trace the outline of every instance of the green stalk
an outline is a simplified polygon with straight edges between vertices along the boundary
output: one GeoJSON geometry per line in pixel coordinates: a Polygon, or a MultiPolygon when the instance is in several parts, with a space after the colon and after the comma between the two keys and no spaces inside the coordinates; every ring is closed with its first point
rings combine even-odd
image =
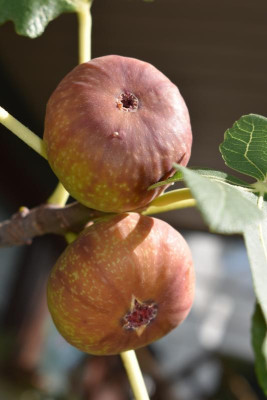
{"type": "MultiPolygon", "coordinates": [[[[23,141],[40,155],[46,159],[47,157],[45,146],[43,140],[12,116],[5,110],[0,106],[0,122],[13,133],[23,141]]],[[[60,182],[57,187],[50,197],[47,202],[51,204],[57,204],[63,206],[66,204],[69,195],[60,182]]]]}
{"type": "Polygon", "coordinates": [[[50,204],[58,205],[63,207],[66,204],[69,197],[69,194],[61,183],[59,182],[50,197],[48,198],[47,203],[50,204]]]}
{"type": "Polygon", "coordinates": [[[77,239],[78,236],[79,235],[73,232],[67,232],[65,235],[66,242],[69,244],[70,244],[77,239]]]}
{"type": "Polygon", "coordinates": [[[123,363],[127,373],[132,390],[136,400],[149,400],[149,398],[143,377],[140,369],[136,355],[134,350],[129,350],[131,351],[127,351],[120,353],[123,363]]]}
{"type": "Polygon", "coordinates": [[[187,188],[182,188],[184,189],[179,189],[168,192],[158,197],[152,201],[149,205],[147,209],[142,212],[143,215],[148,215],[161,213],[177,209],[192,207],[196,207],[196,200],[192,196],[191,191],[187,188]]]}
{"type": "Polygon", "coordinates": [[[92,4],[92,0],[90,0],[86,3],[81,3],[78,10],[77,9],[78,24],[79,36],[78,34],[79,48],[79,63],[83,63],[89,61],[91,58],[91,39],[92,19],[90,10],[92,4]]]}
{"type": "Polygon", "coordinates": [[[4,109],[0,106],[0,122],[13,133],[23,141],[40,155],[46,159],[47,157],[45,148],[43,140],[12,116],[4,109]]]}

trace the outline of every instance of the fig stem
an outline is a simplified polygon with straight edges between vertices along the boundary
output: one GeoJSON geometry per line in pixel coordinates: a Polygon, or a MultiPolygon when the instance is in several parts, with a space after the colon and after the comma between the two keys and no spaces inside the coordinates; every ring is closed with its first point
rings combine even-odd
{"type": "Polygon", "coordinates": [[[69,244],[76,240],[78,236],[79,235],[73,232],[68,232],[64,235],[65,237],[65,239],[68,244],[69,244]]]}
{"type": "Polygon", "coordinates": [[[0,106],[0,122],[8,129],[23,141],[40,155],[46,159],[47,157],[45,148],[43,140],[16,119],[4,109],[0,106]]]}
{"type": "Polygon", "coordinates": [[[132,390],[136,400],[149,400],[149,398],[148,394],[139,364],[134,350],[131,350],[120,353],[123,363],[127,373],[132,390]]]}
{"type": "Polygon", "coordinates": [[[47,201],[48,204],[52,204],[60,206],[64,207],[67,202],[69,195],[69,194],[61,183],[59,182],[55,189],[47,201]]]}
{"type": "Polygon", "coordinates": [[[151,202],[146,210],[141,213],[144,215],[156,214],[173,210],[178,209],[192,207],[196,206],[196,200],[192,196],[191,191],[187,188],[182,188],[184,189],[179,189],[168,192],[158,197],[151,202]]]}
{"type": "Polygon", "coordinates": [[[92,4],[92,0],[90,0],[86,3],[82,2],[77,10],[78,23],[78,27],[79,33],[78,32],[79,48],[79,63],[83,63],[89,61],[91,58],[91,37],[92,21],[90,9],[92,4]]]}

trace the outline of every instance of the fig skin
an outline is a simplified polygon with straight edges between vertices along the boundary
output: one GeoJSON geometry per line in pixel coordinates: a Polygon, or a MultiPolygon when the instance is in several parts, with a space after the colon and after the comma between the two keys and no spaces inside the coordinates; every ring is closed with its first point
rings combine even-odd
{"type": "Polygon", "coordinates": [[[135,59],[110,54],[79,65],[64,78],[52,94],[46,107],[44,138],[49,164],[68,192],[81,203],[91,208],[106,212],[124,212],[143,208],[163,191],[165,187],[147,190],[150,185],[169,177],[174,173],[173,163],[187,164],[191,153],[192,135],[188,110],[178,88],[163,74],[151,64],[135,59]]]}
{"type": "Polygon", "coordinates": [[[144,346],[162,337],[182,322],[190,311],[194,297],[195,277],[190,249],[182,236],[164,221],[134,213],[125,213],[99,222],[85,229],[75,241],[66,248],[51,271],[47,291],[49,309],[55,324],[61,334],[70,344],[87,353],[98,355],[110,355],[144,346]],[[131,312],[134,300],[146,307],[153,307],[151,320],[138,322],[135,327],[129,323],[129,317],[136,321],[135,315],[131,312]]]}

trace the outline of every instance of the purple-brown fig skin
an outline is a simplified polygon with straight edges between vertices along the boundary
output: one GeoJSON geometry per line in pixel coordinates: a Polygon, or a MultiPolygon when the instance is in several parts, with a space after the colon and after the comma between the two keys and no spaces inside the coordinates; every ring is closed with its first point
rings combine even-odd
{"type": "Polygon", "coordinates": [[[52,94],[48,102],[46,111],[44,137],[48,159],[51,167],[59,179],[72,196],[86,206],[106,212],[122,212],[134,210],[144,207],[164,190],[164,187],[148,190],[149,186],[174,174],[173,162],[186,166],[191,153],[192,135],[189,114],[185,103],[177,87],[162,73],[151,64],[135,59],[110,54],[79,65],[64,78],[52,94]],[[138,107],[136,111],[126,111],[118,103],[121,93],[132,92],[138,99],[138,107]]]}
{"type": "Polygon", "coordinates": [[[195,282],[195,278],[191,253],[186,241],[178,232],[164,221],[134,213],[118,214],[108,220],[99,222],[84,230],[78,238],[62,254],[53,268],[48,281],[48,305],[55,324],[61,334],[70,344],[87,353],[98,355],[110,355],[144,346],[162,337],[182,322],[189,312],[193,302],[195,282]],[[144,329],[139,336],[135,329],[129,330],[124,328],[123,319],[130,309],[133,297],[142,303],[153,302],[157,308],[157,316],[144,329]]]}

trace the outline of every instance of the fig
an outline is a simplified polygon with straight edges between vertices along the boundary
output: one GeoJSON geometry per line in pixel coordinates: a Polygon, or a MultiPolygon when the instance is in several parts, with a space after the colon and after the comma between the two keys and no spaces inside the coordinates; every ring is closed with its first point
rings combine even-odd
{"type": "Polygon", "coordinates": [[[150,64],[136,59],[112,55],[97,58],[77,66],[61,81],[49,99],[46,110],[44,136],[48,159],[51,167],[68,192],[81,203],[91,208],[106,212],[123,212],[141,209],[162,192],[165,187],[147,190],[150,185],[169,177],[174,173],[173,164],[175,162],[185,166],[188,162],[191,150],[192,136],[188,110],[178,89],[166,76],[150,64]]]}
{"type": "Polygon", "coordinates": [[[50,273],[47,290],[48,306],[55,324],[61,334],[70,344],[87,353],[98,355],[110,355],[144,346],[160,338],[181,323],[186,317],[192,305],[194,294],[194,269],[190,250],[185,240],[177,231],[164,221],[135,213],[123,213],[100,221],[85,229],[74,242],[69,245],[61,255],[50,273]]]}

